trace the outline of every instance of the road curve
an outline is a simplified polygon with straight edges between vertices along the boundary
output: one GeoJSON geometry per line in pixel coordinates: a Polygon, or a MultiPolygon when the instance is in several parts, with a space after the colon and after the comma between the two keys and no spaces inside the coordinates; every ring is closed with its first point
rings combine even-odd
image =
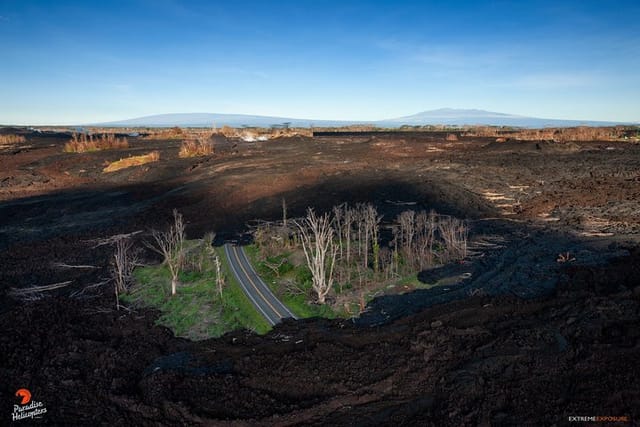
{"type": "Polygon", "coordinates": [[[272,326],[278,323],[285,318],[297,318],[273,293],[265,283],[260,278],[251,265],[242,248],[228,243],[224,245],[224,249],[233,273],[234,274],[243,290],[259,312],[263,315],[272,326]]]}

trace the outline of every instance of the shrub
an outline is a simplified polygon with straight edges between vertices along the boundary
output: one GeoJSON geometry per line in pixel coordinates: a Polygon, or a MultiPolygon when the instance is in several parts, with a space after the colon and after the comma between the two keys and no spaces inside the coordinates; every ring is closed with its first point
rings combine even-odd
{"type": "Polygon", "coordinates": [[[217,133],[222,135],[228,138],[234,137],[238,137],[239,135],[238,131],[236,129],[226,125],[217,131],[217,133]]]}
{"type": "Polygon", "coordinates": [[[526,129],[508,129],[504,127],[474,127],[469,129],[464,136],[492,137],[505,136],[511,139],[527,141],[540,141],[542,140],[560,142],[579,141],[612,141],[622,139],[630,128],[625,126],[605,127],[597,127],[583,126],[560,128],[526,129]]]}
{"type": "Polygon", "coordinates": [[[128,142],[126,138],[119,138],[114,135],[116,134],[103,134],[98,137],[94,137],[93,135],[79,134],[74,133],[71,140],[65,144],[64,151],[67,152],[75,152],[79,153],[93,151],[112,149],[121,149],[128,148],[128,142]]]}
{"type": "Polygon", "coordinates": [[[121,159],[117,161],[111,162],[108,166],[103,169],[103,172],[113,172],[122,169],[134,166],[137,166],[148,163],[158,161],[160,157],[160,153],[158,151],[154,151],[144,155],[134,156],[127,158],[121,159]]]}
{"type": "Polygon", "coordinates": [[[148,133],[143,136],[143,139],[148,140],[171,140],[182,139],[185,135],[185,131],[181,128],[176,126],[176,127],[165,129],[150,129],[148,133]]]}
{"type": "Polygon", "coordinates": [[[183,158],[210,155],[214,153],[214,148],[212,142],[208,138],[204,137],[198,137],[196,138],[191,138],[184,141],[181,145],[179,153],[179,157],[183,158]]]}
{"type": "Polygon", "coordinates": [[[25,137],[21,135],[17,135],[9,134],[7,135],[0,135],[0,144],[12,144],[21,143],[26,141],[25,137]]]}

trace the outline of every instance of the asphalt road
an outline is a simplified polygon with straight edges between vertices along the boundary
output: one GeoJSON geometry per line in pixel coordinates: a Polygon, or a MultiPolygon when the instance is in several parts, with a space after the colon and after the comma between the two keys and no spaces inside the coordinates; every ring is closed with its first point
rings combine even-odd
{"type": "Polygon", "coordinates": [[[251,265],[242,248],[231,244],[225,244],[225,252],[230,264],[232,271],[246,294],[260,313],[264,316],[271,325],[278,323],[284,318],[297,318],[281,301],[280,302],[266,284],[260,278],[251,265]]]}

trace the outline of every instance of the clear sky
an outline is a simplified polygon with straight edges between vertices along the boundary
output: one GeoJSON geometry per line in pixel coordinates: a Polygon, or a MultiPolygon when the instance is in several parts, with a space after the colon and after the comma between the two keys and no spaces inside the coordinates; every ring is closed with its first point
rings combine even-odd
{"type": "Polygon", "coordinates": [[[162,113],[195,112],[260,114],[313,119],[374,120],[402,116],[440,107],[472,108],[545,118],[622,121],[640,121],[640,2],[611,0],[541,1],[404,1],[296,0],[292,1],[64,0],[0,0],[0,124],[66,124],[108,121],[162,113]]]}

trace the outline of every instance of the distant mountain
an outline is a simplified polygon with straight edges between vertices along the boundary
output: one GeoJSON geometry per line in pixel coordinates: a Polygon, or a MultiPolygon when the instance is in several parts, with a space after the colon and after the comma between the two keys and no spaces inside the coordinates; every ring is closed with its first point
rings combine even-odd
{"type": "Polygon", "coordinates": [[[440,109],[421,112],[410,116],[401,117],[396,119],[392,119],[392,121],[428,121],[438,119],[455,120],[463,118],[466,119],[474,119],[478,118],[483,119],[489,118],[493,119],[512,118],[524,118],[524,116],[520,116],[502,113],[493,112],[476,109],[464,109],[442,108],[440,109]]]}
{"type": "Polygon", "coordinates": [[[385,127],[399,127],[403,125],[417,126],[432,125],[483,125],[506,126],[534,128],[551,127],[567,127],[584,125],[591,126],[608,126],[625,123],[598,121],[586,121],[536,118],[474,109],[461,109],[443,108],[418,113],[413,115],[377,121],[319,120],[236,114],[190,113],[163,114],[105,123],[93,124],[97,126],[137,127],[170,127],[174,126],[193,127],[221,127],[225,125],[235,127],[269,127],[286,123],[292,127],[331,127],[364,124],[385,127]]]}
{"type": "Polygon", "coordinates": [[[553,127],[567,127],[584,125],[589,126],[609,126],[619,124],[615,122],[597,121],[588,121],[536,118],[475,109],[461,109],[443,108],[434,110],[426,111],[412,115],[383,121],[390,125],[426,125],[430,124],[451,125],[482,125],[505,126],[534,128],[553,127]]]}
{"type": "Polygon", "coordinates": [[[267,116],[236,114],[194,113],[177,113],[173,114],[165,114],[148,116],[137,118],[97,124],[97,126],[140,127],[171,127],[175,126],[194,127],[220,127],[224,126],[239,127],[269,127],[275,125],[280,125],[287,123],[292,127],[331,126],[343,126],[355,123],[356,122],[301,119],[267,116]]]}

